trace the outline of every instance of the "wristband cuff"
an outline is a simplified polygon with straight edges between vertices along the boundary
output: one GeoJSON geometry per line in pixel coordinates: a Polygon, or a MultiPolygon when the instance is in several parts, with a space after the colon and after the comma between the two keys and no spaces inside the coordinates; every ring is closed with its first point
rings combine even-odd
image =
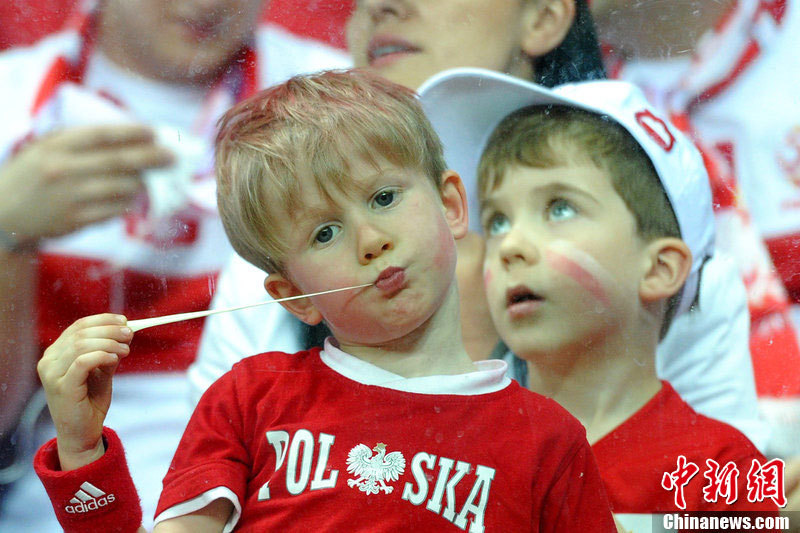
{"type": "Polygon", "coordinates": [[[59,522],[66,533],[97,532],[129,533],[137,531],[142,521],[142,511],[138,495],[129,472],[121,441],[113,430],[104,426],[103,435],[106,452],[101,458],[78,469],[66,472],[60,470],[56,439],[52,439],[40,448],[34,458],[34,469],[45,487],[59,522]]]}

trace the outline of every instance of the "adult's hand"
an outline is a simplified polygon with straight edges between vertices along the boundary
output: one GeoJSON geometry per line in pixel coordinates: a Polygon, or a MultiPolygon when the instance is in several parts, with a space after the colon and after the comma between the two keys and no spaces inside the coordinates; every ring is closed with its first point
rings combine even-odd
{"type": "Polygon", "coordinates": [[[67,128],[47,135],[30,143],[0,167],[0,229],[24,243],[42,238],[64,235],[87,225],[124,214],[133,200],[142,190],[141,171],[169,165],[173,159],[171,152],[155,143],[152,131],[145,126],[132,124],[67,128]]]}

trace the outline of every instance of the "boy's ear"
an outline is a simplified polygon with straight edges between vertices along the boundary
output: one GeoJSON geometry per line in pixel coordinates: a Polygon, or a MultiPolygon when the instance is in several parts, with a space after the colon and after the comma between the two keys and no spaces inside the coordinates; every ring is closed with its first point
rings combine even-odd
{"type": "Polygon", "coordinates": [[[690,271],[692,263],[692,254],[685,242],[677,237],[658,238],[647,245],[644,269],[644,274],[640,283],[639,294],[643,302],[653,302],[667,299],[681,290],[690,271]]]}
{"type": "MultiPolygon", "coordinates": [[[[315,307],[310,298],[300,298],[297,299],[279,303],[292,314],[305,323],[314,326],[322,321],[322,315],[315,307]]],[[[277,299],[295,296],[303,294],[293,283],[282,275],[277,273],[273,273],[268,275],[264,283],[265,288],[273,299],[277,299]]]]}
{"type": "Polygon", "coordinates": [[[445,216],[455,239],[460,239],[466,235],[468,228],[468,208],[466,192],[462,181],[458,173],[452,170],[446,170],[442,175],[440,181],[440,193],[445,212],[445,216]]]}
{"type": "Polygon", "coordinates": [[[575,0],[541,0],[537,2],[527,2],[521,21],[522,27],[520,47],[524,53],[533,58],[538,58],[550,52],[563,42],[575,18],[575,0]]]}

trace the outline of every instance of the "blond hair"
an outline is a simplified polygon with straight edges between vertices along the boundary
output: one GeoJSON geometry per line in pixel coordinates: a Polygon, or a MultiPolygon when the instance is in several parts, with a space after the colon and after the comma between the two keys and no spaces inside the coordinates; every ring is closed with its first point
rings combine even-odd
{"type": "Polygon", "coordinates": [[[224,228],[235,250],[245,259],[268,273],[282,272],[287,237],[276,231],[281,215],[295,212],[302,204],[298,176],[310,175],[323,194],[329,195],[332,188],[345,191],[351,182],[351,162],[362,159],[376,166],[383,160],[399,167],[420,169],[430,178],[439,191],[441,174],[446,170],[441,143],[419,105],[413,91],[363,71],[347,69],[293,77],[284,83],[261,92],[233,107],[220,120],[216,146],[217,201],[224,228]]]}

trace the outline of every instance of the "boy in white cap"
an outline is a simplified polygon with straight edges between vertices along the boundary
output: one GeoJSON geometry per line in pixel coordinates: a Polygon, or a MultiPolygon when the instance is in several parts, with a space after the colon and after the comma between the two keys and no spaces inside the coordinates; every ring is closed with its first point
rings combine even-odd
{"type": "Polygon", "coordinates": [[[666,382],[657,378],[654,360],[656,346],[675,314],[686,311],[695,303],[703,265],[713,252],[713,222],[708,182],[701,158],[690,142],[654,112],[636,87],[622,82],[599,81],[565,86],[550,90],[504,75],[477,69],[458,69],[438,75],[419,89],[423,105],[449,151],[446,155],[455,168],[472,168],[481,152],[477,175],[482,227],[487,241],[484,280],[493,321],[508,348],[527,362],[530,388],[558,401],[586,426],[615,513],[652,513],[685,510],[746,510],[775,511],[779,499],[759,501],[748,492],[751,465],[767,462],[744,435],[731,426],[695,413],[666,382]],[[714,476],[722,482],[706,484],[714,476]]]}

